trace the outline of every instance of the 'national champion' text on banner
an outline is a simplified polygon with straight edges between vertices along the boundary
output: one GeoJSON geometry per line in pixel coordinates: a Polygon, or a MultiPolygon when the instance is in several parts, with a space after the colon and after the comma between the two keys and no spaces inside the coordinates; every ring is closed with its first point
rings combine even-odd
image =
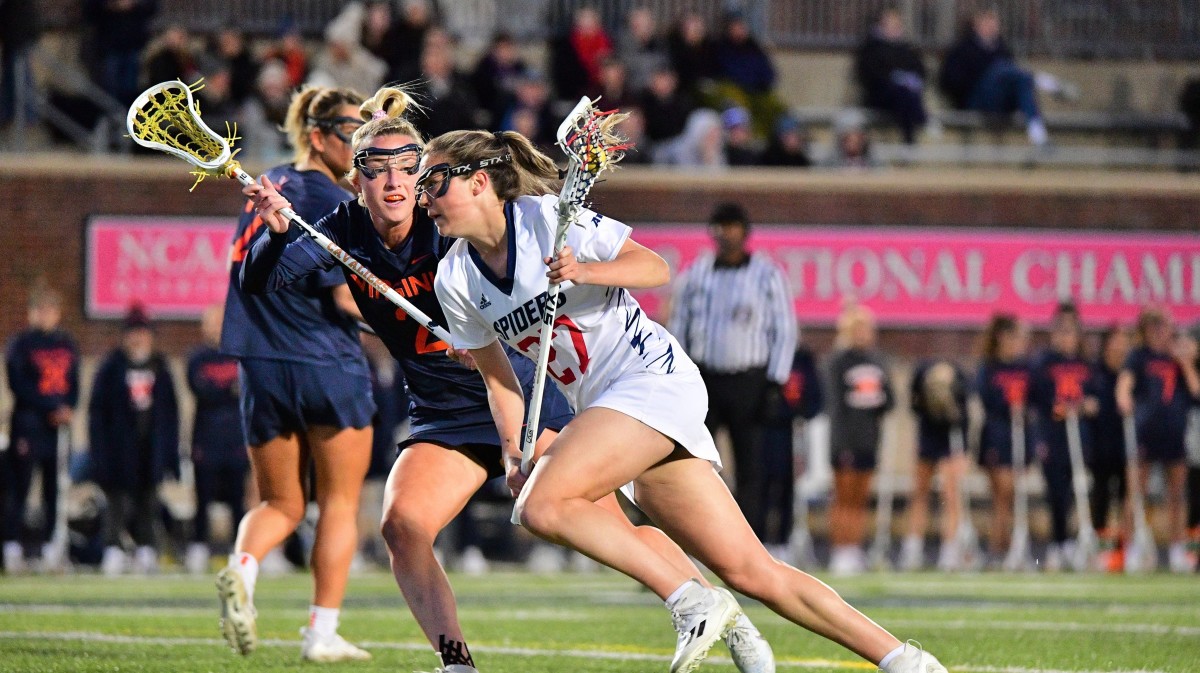
{"type": "Polygon", "coordinates": [[[228,254],[234,222],[227,218],[210,218],[97,216],[88,220],[86,252],[85,307],[88,318],[113,318],[123,316],[132,303],[141,303],[152,318],[198,318],[206,306],[224,300],[228,283],[228,254]]]}
{"type": "MultiPolygon", "coordinates": [[[[1087,324],[1131,323],[1140,308],[1151,301],[1167,308],[1178,322],[1191,323],[1200,320],[1200,236],[1142,233],[943,229],[907,229],[755,226],[751,229],[750,248],[767,252],[780,265],[794,295],[798,318],[810,324],[833,323],[845,298],[854,297],[875,311],[880,321],[892,325],[977,326],[997,311],[1009,311],[1033,323],[1047,323],[1059,298],[1074,298],[1087,324]]],[[[712,244],[705,227],[675,225],[637,227],[633,238],[659,253],[671,264],[674,278],[712,244]]],[[[663,320],[669,293],[666,289],[635,293],[649,314],[663,320]]]]}

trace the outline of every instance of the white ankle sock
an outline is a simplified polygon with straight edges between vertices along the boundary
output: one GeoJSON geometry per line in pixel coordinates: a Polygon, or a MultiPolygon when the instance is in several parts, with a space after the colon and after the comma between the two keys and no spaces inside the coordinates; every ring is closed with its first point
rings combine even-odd
{"type": "Polygon", "coordinates": [[[665,603],[667,607],[672,607],[691,586],[699,584],[693,580],[690,579],[685,582],[666,598],[665,603]]]}
{"type": "Polygon", "coordinates": [[[309,618],[309,629],[322,639],[336,634],[339,620],[340,609],[334,608],[327,608],[314,605],[310,605],[309,618]]]}
{"type": "Polygon", "coordinates": [[[887,666],[896,658],[902,654],[906,646],[903,644],[891,651],[879,662],[878,667],[881,669],[886,671],[887,666]]]}
{"type": "Polygon", "coordinates": [[[235,552],[229,556],[229,564],[238,570],[242,577],[246,591],[248,600],[253,604],[253,598],[254,590],[259,570],[259,564],[257,558],[246,552],[235,552]]]}

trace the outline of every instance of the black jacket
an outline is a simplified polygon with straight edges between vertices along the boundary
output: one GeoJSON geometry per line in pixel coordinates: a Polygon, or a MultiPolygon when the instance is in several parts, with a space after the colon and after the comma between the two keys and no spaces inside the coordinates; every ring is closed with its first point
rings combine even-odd
{"type": "Polygon", "coordinates": [[[151,357],[146,368],[153,372],[153,382],[149,391],[132,391],[138,383],[130,381],[130,371],[136,369],[120,348],[108,355],[96,374],[89,406],[89,428],[91,463],[94,478],[102,487],[123,490],[139,490],[158,483],[169,475],[179,476],[179,419],[173,380],[164,358],[157,353],[151,357]],[[144,442],[139,441],[138,425],[139,413],[135,408],[135,395],[148,394],[148,427],[144,442]]]}

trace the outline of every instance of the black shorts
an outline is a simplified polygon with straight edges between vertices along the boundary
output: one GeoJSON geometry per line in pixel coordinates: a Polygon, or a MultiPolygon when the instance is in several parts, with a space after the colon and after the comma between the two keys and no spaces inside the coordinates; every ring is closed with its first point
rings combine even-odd
{"type": "Polygon", "coordinates": [[[325,366],[246,357],[239,362],[240,404],[244,437],[248,446],[259,446],[282,434],[307,431],[310,426],[327,426],[337,428],[365,428],[370,426],[376,410],[369,377],[350,373],[338,366],[325,366]]]}

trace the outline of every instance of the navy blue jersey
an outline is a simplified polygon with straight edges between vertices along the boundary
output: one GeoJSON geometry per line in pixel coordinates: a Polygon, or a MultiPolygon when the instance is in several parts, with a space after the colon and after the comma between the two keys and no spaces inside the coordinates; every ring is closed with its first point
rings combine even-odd
{"type": "MultiPolygon", "coordinates": [[[[269,294],[248,294],[239,281],[240,271],[249,248],[269,230],[255,212],[248,200],[239,221],[231,252],[231,278],[226,301],[221,343],[221,352],[241,358],[260,358],[321,365],[336,365],[366,379],[368,370],[354,321],[340,312],[333,301],[330,288],[345,283],[343,275],[331,266],[323,273],[312,274],[284,290],[269,294]]],[[[299,171],[290,165],[274,167],[266,173],[305,221],[314,223],[351,196],[319,171],[299,171]]],[[[289,241],[305,237],[299,227],[292,227],[287,234],[289,241]]]]}
{"type": "Polygon", "coordinates": [[[926,454],[949,455],[950,433],[952,429],[965,427],[967,422],[967,401],[968,385],[966,375],[958,365],[943,359],[930,359],[919,362],[913,373],[910,390],[910,406],[918,420],[918,442],[926,454]],[[949,399],[939,399],[943,392],[934,387],[939,384],[930,382],[930,372],[935,370],[935,379],[945,367],[950,367],[954,376],[945,382],[949,399]]]}
{"type": "Polygon", "coordinates": [[[192,458],[195,463],[216,466],[238,466],[247,464],[246,449],[243,440],[239,402],[238,360],[209,346],[202,346],[191,354],[187,363],[187,382],[196,402],[192,439],[192,458]]]}
{"type": "MultiPolygon", "coordinates": [[[[454,418],[464,424],[492,421],[482,377],[449,359],[445,353],[448,346],[347,269],[349,287],[366,322],[372,327],[401,366],[409,397],[412,432],[417,433],[427,424],[441,418],[454,418]]],[[[346,202],[315,226],[322,232],[437,323],[445,325],[445,317],[432,287],[439,260],[454,241],[440,236],[423,210],[415,210],[411,235],[396,249],[389,249],[372,224],[368,210],[355,202],[346,202]]],[[[340,264],[310,239],[271,234],[256,241],[248,253],[242,279],[245,288],[272,290],[283,287],[316,271],[332,269],[340,264]]],[[[511,358],[519,378],[525,379],[532,375],[533,365],[524,357],[511,358]]]]}
{"type": "MultiPolygon", "coordinates": [[[[984,408],[984,420],[980,445],[983,450],[994,448],[1007,452],[1011,450],[1012,415],[1011,410],[1014,405],[1027,406],[1031,375],[1028,363],[1024,359],[1011,362],[992,361],[983,363],[978,370],[975,386],[984,408]]],[[[1032,441],[1026,426],[1026,458],[1032,454],[1032,441]]]]}
{"type": "Polygon", "coordinates": [[[1193,402],[1181,366],[1170,354],[1151,350],[1145,347],[1140,347],[1130,351],[1123,369],[1130,371],[1134,378],[1135,415],[1140,432],[1143,428],[1166,431],[1173,435],[1182,435],[1186,426],[1189,407],[1193,402]]]}
{"type": "Polygon", "coordinates": [[[1093,460],[1102,465],[1121,465],[1126,459],[1123,425],[1123,419],[1117,407],[1115,391],[1119,372],[1111,370],[1102,361],[1094,364],[1094,388],[1098,403],[1098,412],[1091,421],[1093,444],[1093,460]]]}
{"type": "MultiPolygon", "coordinates": [[[[1067,447],[1065,415],[1067,407],[1080,405],[1085,397],[1099,397],[1091,364],[1080,357],[1072,357],[1053,349],[1047,349],[1036,358],[1033,366],[1029,405],[1036,412],[1039,428],[1039,438],[1046,443],[1051,452],[1066,455],[1067,447]]],[[[1080,428],[1081,441],[1085,455],[1090,454],[1091,440],[1091,426],[1081,419],[1080,428]]]]}
{"type": "Polygon", "coordinates": [[[60,330],[48,332],[34,329],[29,329],[17,335],[9,344],[6,354],[7,377],[14,399],[10,429],[12,443],[15,447],[18,441],[28,441],[29,451],[42,458],[54,455],[56,431],[49,418],[51,413],[62,406],[74,407],[77,403],[79,387],[78,378],[79,358],[78,347],[70,335],[60,330]]]}

